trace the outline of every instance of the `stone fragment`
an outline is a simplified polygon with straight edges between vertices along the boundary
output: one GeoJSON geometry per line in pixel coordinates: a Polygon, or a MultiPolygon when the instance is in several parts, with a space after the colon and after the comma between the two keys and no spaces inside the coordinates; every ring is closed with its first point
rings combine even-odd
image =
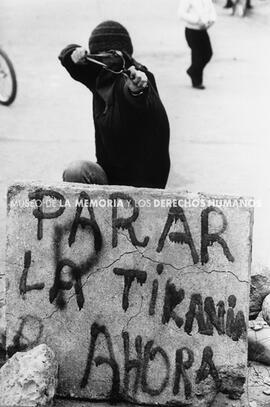
{"type": "Polygon", "coordinates": [[[0,369],[3,366],[6,360],[6,339],[5,332],[1,332],[1,329],[0,331],[0,369]]]}
{"type": "Polygon", "coordinates": [[[265,298],[269,293],[270,295],[270,277],[269,273],[266,275],[259,274],[255,275],[252,275],[251,278],[250,296],[249,315],[249,319],[253,320],[257,318],[262,309],[262,305],[265,298]]]}
{"type": "Polygon", "coordinates": [[[253,328],[251,328],[255,331],[258,331],[264,328],[262,327],[264,326],[257,324],[256,325],[255,324],[253,328]]]}
{"type": "Polygon", "coordinates": [[[55,358],[54,352],[45,344],[41,344],[26,352],[18,352],[9,359],[0,370],[0,406],[9,407],[33,407],[52,406],[57,384],[58,363],[55,358]]]}
{"type": "Polygon", "coordinates": [[[267,378],[264,378],[264,384],[268,385],[269,387],[270,385],[270,378],[269,377],[265,377],[267,378]]]}
{"type": "Polygon", "coordinates": [[[265,388],[263,391],[264,394],[269,395],[270,395],[270,389],[269,388],[265,388]]]}
{"type": "Polygon", "coordinates": [[[264,364],[270,366],[270,326],[265,326],[262,330],[256,331],[249,329],[248,334],[248,359],[251,361],[256,361],[264,364]]]}
{"type": "Polygon", "coordinates": [[[252,330],[256,331],[263,329],[265,326],[269,326],[268,325],[264,320],[261,314],[260,313],[259,318],[258,316],[256,320],[249,320],[249,328],[254,329],[252,330]]]}
{"type": "Polygon", "coordinates": [[[229,399],[233,400],[237,400],[240,399],[245,390],[244,391],[244,387],[246,380],[246,378],[243,372],[242,366],[237,367],[239,368],[235,367],[231,370],[226,367],[223,369],[219,369],[219,373],[222,383],[220,391],[225,394],[227,394],[229,399]]]}
{"type": "Polygon", "coordinates": [[[266,324],[270,325],[270,294],[268,294],[264,299],[262,305],[262,313],[263,319],[268,323],[266,324]]]}
{"type": "Polygon", "coordinates": [[[257,320],[249,320],[249,327],[254,330],[256,330],[254,331],[262,329],[266,326],[268,326],[267,322],[263,319],[262,314],[261,312],[256,319],[257,320]]]}
{"type": "Polygon", "coordinates": [[[8,197],[7,287],[7,347],[9,355],[41,342],[48,344],[54,351],[60,364],[58,395],[90,400],[124,400],[139,404],[203,407],[210,405],[220,389],[233,399],[241,397],[247,372],[247,330],[253,212],[245,203],[244,198],[220,197],[174,191],[164,191],[126,187],[84,185],[63,183],[55,185],[20,184],[10,187],[8,197]]]}

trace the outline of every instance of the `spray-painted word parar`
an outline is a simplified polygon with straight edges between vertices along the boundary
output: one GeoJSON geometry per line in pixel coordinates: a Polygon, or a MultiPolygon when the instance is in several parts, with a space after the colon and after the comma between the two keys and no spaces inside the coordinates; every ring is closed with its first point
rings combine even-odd
{"type": "MultiPolygon", "coordinates": [[[[228,261],[234,262],[234,258],[225,239],[221,236],[227,230],[227,220],[224,214],[219,208],[210,206],[202,210],[201,215],[201,237],[200,254],[195,246],[194,241],[185,212],[182,207],[178,206],[169,208],[165,222],[156,246],[156,252],[161,253],[167,240],[173,243],[184,244],[189,247],[192,260],[194,264],[200,263],[205,265],[209,260],[208,247],[216,243],[221,246],[224,254],[228,261]],[[222,223],[219,231],[214,233],[210,233],[210,227],[209,222],[211,212],[220,216],[222,223]],[[180,222],[184,231],[170,231],[173,224],[180,222]]],[[[140,213],[140,209],[133,198],[121,192],[111,193],[109,199],[116,203],[119,200],[127,202],[129,207],[132,212],[130,216],[126,217],[119,216],[119,205],[112,206],[112,221],[111,225],[112,229],[112,248],[118,247],[118,229],[127,230],[131,243],[136,247],[147,247],[151,237],[147,236],[140,240],[137,238],[135,230],[136,222],[140,213]]],[[[38,207],[33,210],[33,214],[38,221],[37,228],[37,237],[39,241],[43,238],[43,222],[47,219],[54,219],[59,217],[65,212],[65,199],[63,195],[57,191],[42,189],[38,189],[33,192],[29,193],[29,200],[34,200],[39,203],[38,207]],[[40,204],[46,196],[59,201],[59,208],[53,212],[44,210],[45,208],[40,204]]],[[[89,195],[83,191],[79,196],[77,200],[77,207],[75,210],[73,227],[71,231],[69,240],[71,245],[76,234],[76,225],[86,223],[86,218],[81,218],[81,213],[84,206],[88,208],[90,218],[88,222],[91,226],[93,233],[99,228],[95,218],[94,209],[86,203],[91,201],[89,195]]]]}

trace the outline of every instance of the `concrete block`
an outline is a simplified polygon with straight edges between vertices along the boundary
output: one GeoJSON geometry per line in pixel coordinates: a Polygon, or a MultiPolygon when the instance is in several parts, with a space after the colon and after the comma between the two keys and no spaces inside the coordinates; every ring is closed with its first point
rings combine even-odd
{"type": "Polygon", "coordinates": [[[247,325],[248,317],[253,210],[243,198],[215,197],[184,192],[60,183],[56,185],[20,184],[11,186],[8,193],[7,279],[7,342],[9,355],[44,342],[54,350],[60,366],[58,394],[83,399],[125,400],[137,403],[190,406],[208,406],[220,390],[231,398],[239,399],[244,391],[247,372],[247,325]]]}

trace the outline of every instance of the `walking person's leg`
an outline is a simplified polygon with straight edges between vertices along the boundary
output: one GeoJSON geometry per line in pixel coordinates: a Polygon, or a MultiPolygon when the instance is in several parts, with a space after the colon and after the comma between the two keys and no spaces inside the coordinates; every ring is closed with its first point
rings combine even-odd
{"type": "Polygon", "coordinates": [[[99,164],[84,160],[75,161],[68,165],[68,167],[64,170],[63,175],[63,181],[68,182],[80,183],[91,184],[97,184],[104,185],[108,184],[108,180],[106,174],[103,169],[99,164]]]}
{"type": "Polygon", "coordinates": [[[192,47],[192,34],[190,29],[189,28],[185,28],[185,35],[186,41],[188,45],[191,50],[191,64],[189,68],[188,68],[186,72],[191,78],[192,81],[194,66],[194,57],[192,47]]]}
{"type": "Polygon", "coordinates": [[[231,8],[235,5],[234,4],[232,0],[227,0],[226,5],[225,3],[224,8],[231,8]]]}
{"type": "Polygon", "coordinates": [[[208,33],[206,30],[202,30],[204,31],[201,31],[201,48],[200,46],[201,54],[201,60],[200,58],[201,64],[201,78],[202,82],[200,83],[203,83],[203,71],[205,67],[209,62],[211,60],[213,53],[210,38],[208,33]]]}
{"type": "Polygon", "coordinates": [[[192,86],[198,88],[203,89],[202,82],[202,71],[205,63],[204,52],[201,48],[201,30],[195,30],[186,28],[185,33],[187,43],[191,50],[191,66],[188,68],[187,73],[190,77],[192,82],[192,86]]]}

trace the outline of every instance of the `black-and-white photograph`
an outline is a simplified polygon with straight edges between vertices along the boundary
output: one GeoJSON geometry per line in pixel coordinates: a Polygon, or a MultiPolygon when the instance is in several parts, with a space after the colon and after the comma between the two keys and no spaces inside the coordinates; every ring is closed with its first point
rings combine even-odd
{"type": "Polygon", "coordinates": [[[0,231],[0,407],[99,407],[119,406],[270,407],[270,216],[269,157],[270,151],[268,109],[270,58],[270,0],[2,0],[0,6],[0,112],[1,124],[0,231]]]}

